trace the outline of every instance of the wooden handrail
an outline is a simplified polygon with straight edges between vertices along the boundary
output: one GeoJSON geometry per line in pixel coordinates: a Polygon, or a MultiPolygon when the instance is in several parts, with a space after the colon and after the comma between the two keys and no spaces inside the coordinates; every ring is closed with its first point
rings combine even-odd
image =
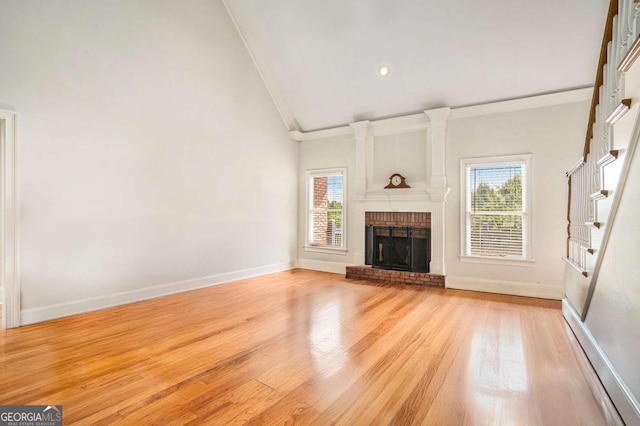
{"type": "Polygon", "coordinates": [[[587,162],[587,156],[590,152],[591,140],[593,136],[593,128],[596,118],[596,108],[600,101],[599,96],[599,88],[603,85],[604,71],[604,67],[607,61],[607,48],[608,44],[613,38],[613,19],[618,13],[618,0],[610,0],[600,53],[597,70],[588,123],[586,137],[583,154],[584,161],[587,162]]]}

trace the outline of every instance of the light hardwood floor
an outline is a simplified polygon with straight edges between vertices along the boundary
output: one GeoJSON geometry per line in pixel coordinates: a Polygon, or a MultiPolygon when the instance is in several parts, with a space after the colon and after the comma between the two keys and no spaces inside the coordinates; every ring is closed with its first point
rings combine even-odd
{"type": "Polygon", "coordinates": [[[0,404],[63,404],[65,424],[276,424],[579,425],[618,424],[618,417],[561,314],[559,302],[431,288],[376,285],[325,273],[295,270],[11,330],[0,330],[0,404]]]}

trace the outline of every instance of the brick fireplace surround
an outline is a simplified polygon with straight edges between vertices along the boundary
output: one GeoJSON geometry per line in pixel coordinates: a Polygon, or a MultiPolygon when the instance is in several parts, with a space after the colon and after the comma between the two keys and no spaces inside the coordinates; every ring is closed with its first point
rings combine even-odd
{"type": "MultiPolygon", "coordinates": [[[[380,269],[369,266],[346,266],[346,278],[351,279],[356,279],[380,282],[392,284],[408,284],[434,286],[441,287],[445,287],[445,276],[431,273],[410,272],[380,269]]],[[[365,212],[365,226],[410,226],[431,228],[431,214],[428,212],[365,212]]]]}

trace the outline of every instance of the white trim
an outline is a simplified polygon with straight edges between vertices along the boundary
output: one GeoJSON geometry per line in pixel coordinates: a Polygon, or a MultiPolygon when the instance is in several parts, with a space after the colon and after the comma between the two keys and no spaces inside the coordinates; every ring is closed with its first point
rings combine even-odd
{"type": "Polygon", "coordinates": [[[20,298],[19,239],[19,186],[17,181],[18,171],[18,149],[16,135],[16,112],[0,109],[0,160],[0,193],[2,210],[0,212],[0,257],[1,261],[0,272],[3,276],[0,281],[4,283],[4,290],[1,303],[3,307],[2,318],[2,328],[11,328],[20,326],[20,298]]]}
{"type": "Polygon", "coordinates": [[[23,310],[21,314],[21,324],[26,325],[92,311],[156,298],[240,280],[293,269],[294,261],[276,264],[219,274],[211,276],[155,286],[79,300],[23,310]]]}
{"type": "Polygon", "coordinates": [[[223,0],[223,3],[253,63],[276,107],[288,131],[289,130],[294,130],[299,127],[284,97],[278,87],[266,64],[267,60],[262,56],[260,51],[254,48],[254,41],[255,37],[250,33],[250,27],[245,21],[242,15],[236,7],[234,0],[223,0]]]}
{"type": "MultiPolygon", "coordinates": [[[[514,99],[451,109],[448,120],[452,120],[491,114],[510,112],[572,103],[591,100],[593,91],[592,87],[571,90],[549,94],[514,99]]],[[[410,114],[397,117],[371,121],[373,136],[379,136],[404,133],[422,130],[430,127],[430,121],[423,112],[418,114],[410,114]]],[[[306,141],[353,134],[353,129],[348,125],[306,132],[298,131],[290,131],[289,134],[292,139],[298,141],[306,141]]]]}
{"type": "Polygon", "coordinates": [[[371,131],[370,121],[361,121],[348,125],[353,129],[355,145],[355,162],[353,182],[354,181],[352,191],[366,191],[371,183],[367,178],[372,178],[373,170],[373,162],[374,138],[371,131]]]}
{"type": "Polygon", "coordinates": [[[446,288],[466,290],[521,296],[556,300],[560,300],[564,297],[565,291],[564,286],[560,284],[556,285],[522,282],[496,280],[457,276],[447,276],[446,281],[446,288]]]}
{"type": "Polygon", "coordinates": [[[372,131],[374,136],[378,136],[395,135],[405,133],[415,132],[428,129],[431,125],[430,120],[426,117],[424,113],[419,114],[414,114],[391,118],[372,121],[372,131]]]}
{"type": "Polygon", "coordinates": [[[296,264],[296,268],[326,272],[340,274],[346,274],[346,269],[347,263],[335,262],[324,261],[307,259],[297,259],[296,264]]]}
{"type": "Polygon", "coordinates": [[[308,252],[313,252],[330,254],[341,255],[346,255],[348,250],[345,248],[329,247],[304,245],[303,249],[308,252]]]}
{"type": "Polygon", "coordinates": [[[491,114],[510,112],[572,103],[591,100],[593,95],[593,87],[586,87],[584,88],[553,93],[520,98],[457,108],[453,109],[449,118],[451,120],[491,114]]]}
{"type": "Polygon", "coordinates": [[[364,121],[351,123],[348,125],[306,132],[296,131],[290,131],[289,136],[296,141],[305,141],[314,140],[346,135],[350,135],[354,133],[353,125],[360,123],[367,123],[371,125],[371,130],[372,136],[380,136],[393,135],[414,132],[428,129],[431,126],[428,117],[423,113],[390,118],[377,120],[378,121],[364,121]]]}
{"type": "Polygon", "coordinates": [[[524,267],[532,267],[536,260],[530,259],[517,259],[494,257],[475,256],[463,255],[457,255],[462,263],[488,264],[497,265],[517,266],[524,267]]]}
{"type": "MultiPolygon", "coordinates": [[[[571,259],[567,257],[563,257],[562,260],[567,264],[573,268],[573,269],[581,274],[582,274],[587,271],[583,269],[571,259]]],[[[586,248],[582,247],[581,248],[581,249],[586,251],[586,248]]]]}
{"type": "Polygon", "coordinates": [[[461,201],[460,206],[460,249],[459,258],[464,262],[464,258],[473,258],[472,263],[505,264],[515,261],[533,261],[534,257],[532,240],[533,232],[533,212],[532,208],[533,188],[533,155],[529,153],[511,155],[474,158],[461,158],[459,164],[461,201]],[[467,228],[468,214],[470,208],[467,193],[467,168],[475,166],[501,166],[509,164],[524,164],[522,181],[523,191],[522,195],[523,211],[513,213],[521,213],[523,225],[523,258],[504,259],[510,261],[495,263],[498,259],[494,258],[470,255],[467,251],[470,235],[467,228]]]}
{"type": "Polygon", "coordinates": [[[352,191],[351,195],[355,202],[361,202],[374,201],[391,202],[414,201],[423,201],[427,202],[431,200],[430,191],[431,193],[431,188],[411,188],[407,189],[372,189],[364,191],[352,191]]]}
{"type": "Polygon", "coordinates": [[[425,110],[424,113],[429,119],[430,126],[427,132],[427,139],[431,142],[427,146],[427,161],[430,161],[431,171],[429,178],[430,185],[433,187],[449,190],[446,183],[446,158],[445,154],[447,121],[451,111],[449,107],[425,110]]]}
{"type": "Polygon", "coordinates": [[[347,126],[343,126],[321,130],[312,131],[308,132],[303,132],[294,130],[289,132],[289,136],[294,140],[299,142],[334,137],[338,136],[351,135],[353,134],[353,130],[348,124],[347,126]]]}
{"type": "Polygon", "coordinates": [[[305,195],[306,199],[305,206],[305,247],[312,247],[316,249],[342,250],[346,251],[347,247],[348,227],[348,219],[347,212],[348,206],[347,167],[336,167],[338,168],[316,169],[310,169],[306,171],[306,191],[305,195]],[[312,177],[330,175],[338,175],[339,173],[342,177],[343,181],[342,218],[342,228],[341,247],[332,246],[328,247],[316,246],[312,245],[310,241],[311,237],[310,222],[310,211],[311,207],[310,203],[312,194],[311,187],[312,177]]]}
{"type": "Polygon", "coordinates": [[[578,313],[574,310],[569,301],[565,298],[562,302],[562,312],[565,319],[574,333],[581,346],[607,392],[610,398],[624,421],[627,425],[640,425],[640,405],[615,369],[598,343],[584,323],[580,319],[578,313]]]}
{"type": "Polygon", "coordinates": [[[566,172],[566,177],[569,177],[581,167],[585,162],[584,157],[580,157],[580,158],[569,171],[566,172]]]}
{"type": "Polygon", "coordinates": [[[4,287],[2,286],[0,286],[0,305],[2,305],[4,300],[4,287]]]}

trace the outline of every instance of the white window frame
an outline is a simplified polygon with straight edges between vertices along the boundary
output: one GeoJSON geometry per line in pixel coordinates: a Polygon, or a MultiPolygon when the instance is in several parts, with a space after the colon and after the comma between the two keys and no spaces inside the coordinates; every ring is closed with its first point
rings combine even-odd
{"type": "Polygon", "coordinates": [[[500,156],[460,159],[461,217],[460,226],[460,242],[461,252],[459,256],[461,262],[504,265],[531,266],[534,261],[532,241],[533,220],[532,215],[532,154],[520,154],[516,155],[500,156]],[[470,204],[471,200],[467,191],[468,184],[467,179],[468,175],[467,170],[476,166],[489,167],[503,167],[511,165],[524,165],[522,180],[523,190],[522,196],[523,200],[522,222],[523,242],[523,257],[498,257],[471,255],[470,250],[470,204]]]}
{"type": "Polygon", "coordinates": [[[305,220],[305,243],[304,247],[305,251],[313,252],[337,254],[346,254],[347,250],[347,227],[348,223],[347,218],[347,167],[342,167],[338,168],[318,169],[306,170],[306,191],[305,220]],[[311,207],[313,203],[312,199],[313,195],[312,186],[313,178],[332,175],[341,175],[343,180],[342,219],[342,231],[341,246],[320,246],[311,244],[313,231],[311,228],[311,207]]]}

